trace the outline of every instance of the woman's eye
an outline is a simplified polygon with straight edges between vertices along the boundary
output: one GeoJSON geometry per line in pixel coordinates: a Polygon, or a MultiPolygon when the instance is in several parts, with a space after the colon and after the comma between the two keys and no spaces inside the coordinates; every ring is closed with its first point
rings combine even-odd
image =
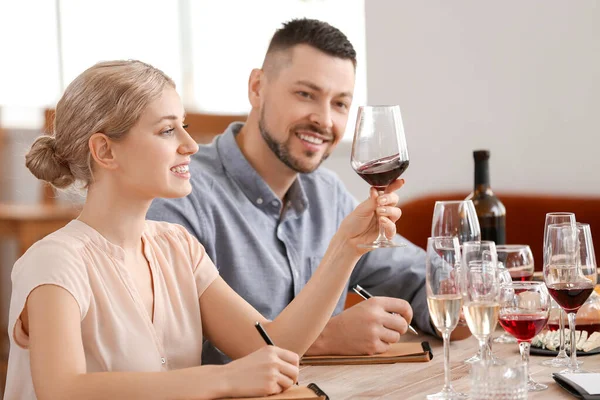
{"type": "Polygon", "coordinates": [[[173,128],[171,128],[161,132],[160,135],[163,136],[171,136],[173,133],[175,129],[173,128]]]}
{"type": "Polygon", "coordinates": [[[183,129],[187,129],[189,126],[189,124],[184,124],[182,127],[183,129]]]}
{"type": "Polygon", "coordinates": [[[303,91],[298,91],[297,94],[302,97],[306,98],[310,98],[312,97],[310,93],[303,91]]]}

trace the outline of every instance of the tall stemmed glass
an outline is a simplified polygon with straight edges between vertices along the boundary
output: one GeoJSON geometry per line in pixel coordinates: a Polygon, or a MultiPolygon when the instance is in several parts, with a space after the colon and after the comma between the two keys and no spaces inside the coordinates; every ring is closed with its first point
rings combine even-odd
{"type": "MultiPolygon", "coordinates": [[[[542,362],[542,365],[554,367],[564,367],[568,365],[569,359],[565,349],[565,325],[564,327],[565,313],[561,307],[559,313],[559,352],[555,358],[542,362]]],[[[550,213],[547,213],[545,219],[543,250],[543,265],[547,264],[545,257],[546,257],[546,247],[548,226],[550,225],[567,223],[575,227],[576,221],[575,214],[570,212],[554,212],[550,213]]],[[[580,365],[583,362],[579,361],[580,365]]]]}
{"type": "Polygon", "coordinates": [[[596,264],[591,232],[587,224],[577,223],[575,227],[570,224],[549,225],[546,246],[544,272],[544,279],[551,296],[567,314],[571,336],[569,364],[564,372],[575,373],[586,372],[579,368],[576,356],[576,326],[575,321],[576,313],[589,297],[594,289],[597,279],[596,264]]]}
{"type": "MultiPolygon", "coordinates": [[[[498,269],[507,273],[510,281],[501,282],[507,284],[511,281],[519,282],[532,280],[534,272],[534,263],[532,251],[528,245],[513,244],[515,245],[500,245],[496,246],[498,258],[498,269]]],[[[516,339],[506,332],[494,340],[494,342],[501,343],[517,343],[516,339]]]]}
{"type": "Polygon", "coordinates": [[[471,200],[463,200],[459,201],[437,201],[435,204],[432,222],[432,227],[431,236],[453,236],[458,238],[460,246],[464,242],[473,241],[477,241],[481,239],[481,232],[474,205],[471,200]]]}
{"type": "MultiPolygon", "coordinates": [[[[547,293],[546,288],[542,282],[514,282],[500,286],[500,311],[499,322],[503,328],[517,339],[522,360],[528,365],[531,340],[544,329],[547,323],[549,317],[550,303],[550,297],[547,293]]],[[[535,382],[529,375],[528,382],[528,391],[538,391],[547,389],[547,385],[535,382]]]]}
{"type": "MultiPolygon", "coordinates": [[[[409,165],[409,156],[399,106],[363,106],[359,107],[352,149],[351,164],[354,170],[366,181],[380,193],[384,192],[388,185],[395,181],[405,172],[409,165]]],[[[379,223],[379,235],[373,243],[364,245],[360,247],[373,248],[402,247],[406,244],[397,244],[386,237],[383,225],[379,223]]]]}
{"type": "Polygon", "coordinates": [[[426,284],[428,308],[435,327],[442,333],[444,349],[445,384],[442,390],[438,393],[426,396],[430,399],[468,399],[467,395],[456,391],[452,388],[450,376],[449,353],[449,340],[451,332],[456,328],[459,319],[462,302],[462,297],[460,287],[461,280],[459,268],[460,264],[460,249],[457,237],[430,237],[427,242],[426,263],[426,284]]]}
{"type": "Polygon", "coordinates": [[[479,361],[499,363],[500,361],[491,354],[491,347],[490,343],[491,335],[495,329],[498,321],[499,304],[497,300],[500,277],[498,273],[496,247],[494,241],[478,241],[474,242],[464,242],[462,246],[461,271],[462,279],[463,309],[467,323],[471,332],[478,340],[480,345],[478,353],[465,361],[469,363],[479,361]]]}

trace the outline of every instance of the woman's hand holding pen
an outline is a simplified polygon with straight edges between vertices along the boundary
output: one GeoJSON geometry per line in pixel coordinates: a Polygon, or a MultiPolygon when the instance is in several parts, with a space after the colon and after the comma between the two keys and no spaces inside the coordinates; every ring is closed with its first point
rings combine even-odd
{"type": "Polygon", "coordinates": [[[343,221],[338,231],[346,237],[360,255],[366,253],[369,249],[359,248],[358,245],[373,242],[378,235],[378,221],[381,220],[385,228],[386,235],[389,239],[394,236],[396,232],[396,227],[395,222],[401,217],[401,210],[397,205],[399,198],[394,192],[402,187],[404,183],[404,179],[400,179],[390,184],[383,195],[379,195],[375,189],[371,188],[370,194],[369,198],[358,205],[353,212],[348,215],[343,221]]]}
{"type": "Polygon", "coordinates": [[[228,372],[223,376],[227,386],[227,393],[234,397],[255,397],[276,394],[288,389],[298,380],[299,370],[299,356],[294,352],[274,346],[265,346],[246,356],[233,361],[221,367],[228,372]]]}

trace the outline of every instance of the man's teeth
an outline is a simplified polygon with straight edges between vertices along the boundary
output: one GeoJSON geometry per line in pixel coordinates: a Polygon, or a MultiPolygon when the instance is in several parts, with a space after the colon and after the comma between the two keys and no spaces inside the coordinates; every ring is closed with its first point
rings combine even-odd
{"type": "Polygon", "coordinates": [[[188,173],[189,171],[189,167],[188,165],[184,165],[182,166],[178,166],[171,168],[171,171],[178,173],[188,173]]]}
{"type": "Polygon", "coordinates": [[[298,134],[299,138],[305,141],[315,144],[322,144],[323,142],[323,140],[319,138],[316,137],[303,134],[298,134]]]}

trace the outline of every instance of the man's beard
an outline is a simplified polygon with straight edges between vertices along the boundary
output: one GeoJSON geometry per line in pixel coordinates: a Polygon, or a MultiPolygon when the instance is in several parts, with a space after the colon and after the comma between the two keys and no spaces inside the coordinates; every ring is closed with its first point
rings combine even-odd
{"type": "MultiPolygon", "coordinates": [[[[319,161],[317,165],[313,167],[303,167],[300,162],[290,154],[288,142],[281,143],[277,142],[274,138],[268,131],[265,125],[264,108],[259,121],[259,130],[263,138],[269,147],[280,161],[281,161],[292,170],[298,173],[309,173],[315,170],[329,157],[329,153],[325,153],[319,161]]],[[[305,150],[304,153],[307,157],[313,157],[316,153],[309,150],[305,150]]],[[[311,125],[310,129],[316,132],[322,132],[319,128],[311,125]]],[[[295,135],[295,128],[290,134],[295,135]]]]}

